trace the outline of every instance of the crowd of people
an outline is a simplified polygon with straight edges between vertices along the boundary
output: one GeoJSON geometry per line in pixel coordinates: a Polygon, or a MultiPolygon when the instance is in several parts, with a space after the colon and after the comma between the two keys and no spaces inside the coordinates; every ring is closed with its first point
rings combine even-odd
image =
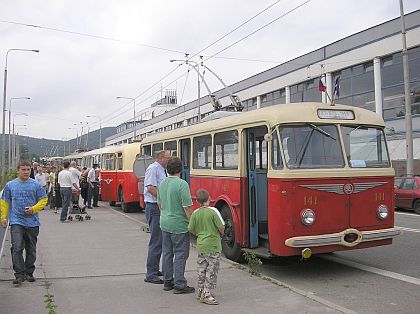
{"type": "MultiPolygon", "coordinates": [[[[155,161],[146,170],[144,182],[145,215],[149,225],[150,235],[147,254],[145,282],[153,284],[163,284],[163,290],[179,294],[195,293],[195,288],[188,285],[184,273],[190,249],[190,233],[197,237],[197,248],[198,252],[197,265],[198,287],[197,299],[206,304],[213,305],[218,304],[213,292],[216,286],[221,254],[221,236],[224,231],[224,222],[218,210],[210,205],[211,198],[207,190],[200,189],[195,193],[199,208],[194,210],[188,183],[181,179],[182,161],[177,157],[171,157],[170,152],[164,150],[157,153],[155,161]],[[158,269],[162,262],[162,271],[158,269]]],[[[61,206],[60,222],[66,222],[71,202],[78,204],[80,193],[87,208],[98,207],[99,172],[97,163],[90,169],[79,169],[75,162],[64,162],[62,167],[45,167],[22,160],[17,167],[18,177],[7,183],[0,201],[1,221],[4,228],[8,222],[11,227],[12,253],[12,262],[15,273],[14,286],[20,286],[24,280],[31,282],[35,281],[34,273],[35,267],[37,238],[39,231],[39,212],[48,204],[56,214],[61,206]],[[24,249],[26,253],[24,258],[23,253],[24,249]]]]}

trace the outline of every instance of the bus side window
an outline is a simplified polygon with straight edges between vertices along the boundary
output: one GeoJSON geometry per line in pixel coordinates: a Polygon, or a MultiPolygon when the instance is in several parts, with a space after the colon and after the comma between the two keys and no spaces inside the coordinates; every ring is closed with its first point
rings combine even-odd
{"type": "Polygon", "coordinates": [[[212,140],[211,135],[204,135],[206,136],[201,136],[193,138],[193,167],[197,169],[211,169],[212,161],[212,140]]]}
{"type": "Polygon", "coordinates": [[[163,150],[163,143],[156,143],[158,144],[153,144],[152,149],[152,157],[155,158],[156,158],[156,155],[158,152],[163,150]]]}
{"type": "Polygon", "coordinates": [[[215,169],[238,169],[238,162],[239,158],[238,153],[238,133],[237,129],[232,131],[223,132],[215,134],[214,139],[215,152],[214,161],[215,169]]]}
{"type": "Polygon", "coordinates": [[[123,158],[122,153],[118,153],[117,162],[117,169],[119,170],[123,170],[123,158]]]}
{"type": "Polygon", "coordinates": [[[175,141],[171,141],[169,142],[165,142],[164,145],[164,150],[166,150],[170,152],[170,155],[174,157],[177,156],[177,142],[175,141]]]}
{"type": "Polygon", "coordinates": [[[267,150],[267,142],[266,142],[262,139],[257,139],[256,143],[256,168],[258,169],[262,169],[266,170],[267,168],[268,159],[267,150]]]}
{"type": "Polygon", "coordinates": [[[151,145],[146,145],[148,146],[144,146],[143,149],[143,155],[152,156],[151,149],[151,145]]]}

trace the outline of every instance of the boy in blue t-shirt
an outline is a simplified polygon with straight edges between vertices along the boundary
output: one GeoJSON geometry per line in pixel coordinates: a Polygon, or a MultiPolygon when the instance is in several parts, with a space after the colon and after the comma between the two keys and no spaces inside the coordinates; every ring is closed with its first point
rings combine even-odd
{"type": "Polygon", "coordinates": [[[198,295],[197,299],[206,304],[213,305],[217,305],[218,303],[212,294],[212,290],[216,288],[218,270],[219,270],[221,250],[221,236],[224,232],[224,222],[217,208],[209,207],[210,199],[209,193],[204,189],[199,189],[196,194],[196,198],[201,207],[195,210],[192,215],[189,223],[188,230],[193,234],[197,236],[197,243],[198,257],[197,261],[198,283],[198,295]]]}
{"type": "Polygon", "coordinates": [[[35,270],[36,252],[37,239],[39,232],[39,221],[38,212],[42,210],[46,204],[48,199],[44,188],[36,181],[30,177],[31,169],[31,164],[27,161],[20,161],[17,167],[18,178],[10,181],[5,185],[2,196],[0,200],[1,224],[5,229],[7,226],[7,219],[12,229],[10,230],[12,247],[11,248],[13,268],[15,272],[15,278],[12,285],[19,286],[26,280],[29,282],[34,282],[35,278],[33,274],[35,270]],[[25,249],[25,260],[22,254],[25,249]]]}

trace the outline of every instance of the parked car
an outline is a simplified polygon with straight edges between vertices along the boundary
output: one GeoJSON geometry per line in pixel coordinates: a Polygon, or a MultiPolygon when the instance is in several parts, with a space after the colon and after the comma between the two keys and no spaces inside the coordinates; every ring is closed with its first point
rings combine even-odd
{"type": "Polygon", "coordinates": [[[416,214],[420,214],[420,177],[403,177],[395,179],[395,204],[396,208],[401,208],[413,210],[416,214]]]}

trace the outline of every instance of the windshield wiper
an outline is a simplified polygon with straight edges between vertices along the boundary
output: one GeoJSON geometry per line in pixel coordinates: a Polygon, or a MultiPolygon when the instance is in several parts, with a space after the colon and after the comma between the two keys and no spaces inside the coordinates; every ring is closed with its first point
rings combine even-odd
{"type": "Polygon", "coordinates": [[[337,139],[332,136],[332,135],[327,132],[323,130],[317,126],[313,124],[309,123],[306,124],[308,125],[313,129],[326,136],[334,140],[335,140],[337,139]]]}

